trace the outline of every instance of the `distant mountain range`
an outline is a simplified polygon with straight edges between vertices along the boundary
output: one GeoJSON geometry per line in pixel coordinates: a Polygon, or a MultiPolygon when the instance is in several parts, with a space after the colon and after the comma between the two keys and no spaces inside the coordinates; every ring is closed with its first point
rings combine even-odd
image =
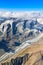
{"type": "MultiPolygon", "coordinates": [[[[11,45],[12,46],[13,45],[14,46],[15,44],[12,43],[14,43],[17,42],[18,43],[19,42],[20,44],[29,37],[29,39],[36,37],[38,34],[43,33],[43,22],[42,21],[43,21],[43,16],[42,13],[39,12],[0,12],[0,43],[4,44],[1,41],[3,41],[3,38],[5,41],[4,42],[6,41],[7,43],[10,43],[10,44],[7,45],[7,46],[11,45]],[[12,40],[12,42],[11,43],[9,42],[8,41],[12,40]]],[[[5,46],[6,46],[6,45],[5,46]]]]}

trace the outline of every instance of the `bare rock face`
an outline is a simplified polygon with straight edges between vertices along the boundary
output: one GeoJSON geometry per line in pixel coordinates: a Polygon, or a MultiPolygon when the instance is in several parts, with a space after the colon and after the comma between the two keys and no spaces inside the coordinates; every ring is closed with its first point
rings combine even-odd
{"type": "Polygon", "coordinates": [[[26,49],[21,51],[22,52],[18,52],[15,56],[14,54],[11,58],[9,58],[3,62],[1,62],[1,65],[43,65],[43,44],[34,44],[32,45],[26,49]]]}

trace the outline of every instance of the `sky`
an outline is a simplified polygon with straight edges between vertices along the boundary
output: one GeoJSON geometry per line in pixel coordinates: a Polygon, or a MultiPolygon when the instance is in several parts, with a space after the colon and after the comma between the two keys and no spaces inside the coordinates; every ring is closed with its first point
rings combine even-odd
{"type": "Polygon", "coordinates": [[[0,0],[0,9],[6,9],[9,10],[7,9],[12,10],[43,10],[43,0],[0,0]]]}

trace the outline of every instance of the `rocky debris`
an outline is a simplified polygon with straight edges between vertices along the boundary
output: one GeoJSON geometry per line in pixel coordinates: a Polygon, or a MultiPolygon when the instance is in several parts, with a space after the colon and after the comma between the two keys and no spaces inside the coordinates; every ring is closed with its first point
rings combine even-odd
{"type": "Polygon", "coordinates": [[[21,57],[17,57],[15,60],[14,58],[12,59],[10,60],[12,61],[3,63],[0,65],[22,65],[23,64],[24,65],[29,58],[28,59],[29,55],[30,54],[25,54],[25,55],[21,57]]]}

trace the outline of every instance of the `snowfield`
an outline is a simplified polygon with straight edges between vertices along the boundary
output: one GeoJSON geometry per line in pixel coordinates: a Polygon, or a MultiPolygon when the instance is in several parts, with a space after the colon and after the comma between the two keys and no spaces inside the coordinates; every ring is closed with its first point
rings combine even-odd
{"type": "MultiPolygon", "coordinates": [[[[3,46],[3,42],[2,41],[4,40],[5,43],[8,43],[6,45],[8,49],[15,51],[16,48],[18,48],[19,46],[22,45],[23,41],[25,46],[25,41],[27,43],[28,42],[30,44],[30,43],[33,43],[35,41],[35,42],[41,38],[41,36],[43,36],[43,35],[40,34],[43,34],[43,15],[42,14],[43,14],[43,12],[40,12],[40,11],[25,11],[25,12],[22,11],[22,12],[15,12],[13,11],[13,12],[10,12],[10,11],[0,11],[0,33],[1,35],[0,35],[0,41],[2,43],[3,46]],[[18,43],[16,47],[15,42],[18,43]],[[38,35],[41,35],[41,36],[38,35]],[[1,33],[2,33],[2,34],[1,33]]],[[[4,48],[5,51],[5,48],[2,46],[4,48]]],[[[24,46],[23,46],[24,47],[24,46]]]]}

